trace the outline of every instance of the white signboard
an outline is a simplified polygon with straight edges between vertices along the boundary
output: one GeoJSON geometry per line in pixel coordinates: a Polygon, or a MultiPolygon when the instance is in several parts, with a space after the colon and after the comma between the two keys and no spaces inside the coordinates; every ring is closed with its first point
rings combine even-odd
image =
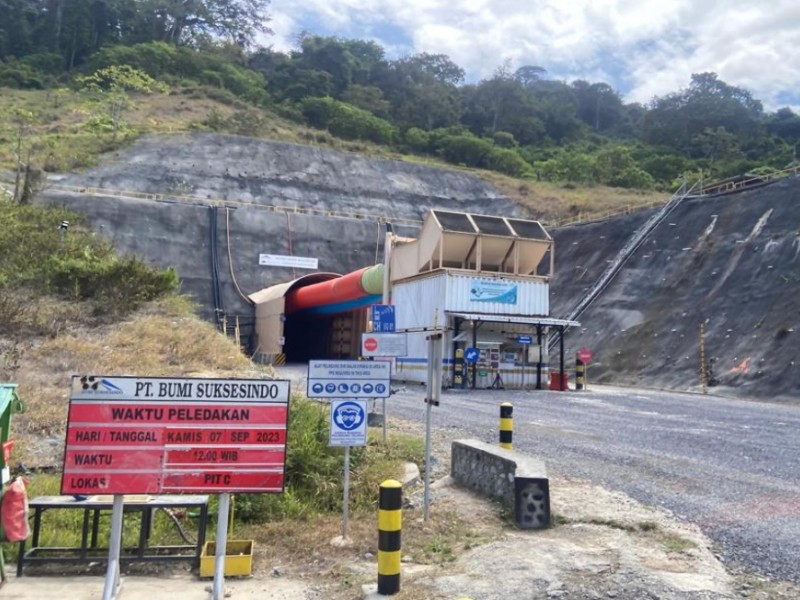
{"type": "Polygon", "coordinates": [[[330,360],[311,360],[309,364],[307,382],[307,397],[312,398],[389,398],[390,392],[391,363],[381,361],[330,360]]]}
{"type": "Polygon", "coordinates": [[[362,333],[361,355],[365,357],[402,357],[407,356],[407,335],[403,333],[362,333]]]}
{"type": "Polygon", "coordinates": [[[332,400],[331,405],[330,437],[329,446],[365,446],[367,438],[367,409],[365,400],[332,400]]]}
{"type": "Polygon", "coordinates": [[[259,265],[264,266],[273,266],[297,268],[316,270],[318,269],[318,258],[295,256],[264,254],[259,254],[259,265]]]}

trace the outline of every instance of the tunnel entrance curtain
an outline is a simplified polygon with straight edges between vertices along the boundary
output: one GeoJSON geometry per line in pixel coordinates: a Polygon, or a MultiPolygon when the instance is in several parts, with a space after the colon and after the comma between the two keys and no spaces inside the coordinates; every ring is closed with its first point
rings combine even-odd
{"type": "Polygon", "coordinates": [[[256,306],[256,321],[257,353],[273,355],[282,352],[282,344],[284,336],[282,316],[285,309],[285,301],[283,295],[278,298],[274,298],[256,306]]]}

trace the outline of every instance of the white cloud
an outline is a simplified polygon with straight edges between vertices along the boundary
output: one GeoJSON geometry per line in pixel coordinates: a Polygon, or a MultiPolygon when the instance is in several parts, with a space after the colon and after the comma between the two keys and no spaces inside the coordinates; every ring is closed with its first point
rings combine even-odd
{"type": "Polygon", "coordinates": [[[419,52],[444,53],[466,70],[471,82],[487,77],[506,59],[512,59],[514,66],[535,65],[546,68],[553,78],[602,80],[625,93],[627,100],[647,102],[655,95],[665,95],[689,84],[691,73],[714,71],[727,83],[747,88],[769,108],[777,108],[778,95],[800,89],[800,64],[792,55],[800,43],[800,5],[793,0],[703,0],[448,0],[272,0],[271,9],[275,48],[290,48],[301,29],[349,38],[375,39],[390,52],[407,54],[419,52]],[[389,26],[395,39],[401,30],[408,40],[407,48],[393,39],[382,40],[382,31],[389,26]]]}

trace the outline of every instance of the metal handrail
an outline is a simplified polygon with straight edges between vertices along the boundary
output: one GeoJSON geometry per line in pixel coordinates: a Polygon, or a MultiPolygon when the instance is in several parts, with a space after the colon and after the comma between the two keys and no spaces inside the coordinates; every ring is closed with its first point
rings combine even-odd
{"type": "Polygon", "coordinates": [[[282,213],[311,215],[362,220],[372,220],[380,222],[392,221],[391,222],[418,226],[422,224],[422,220],[357,212],[341,211],[291,205],[264,204],[255,202],[251,202],[175,194],[148,193],[131,190],[121,190],[92,186],[78,186],[59,184],[49,184],[47,189],[63,192],[106,196],[162,202],[176,202],[190,204],[199,204],[205,206],[216,206],[240,208],[252,208],[282,213]]]}
{"type": "MultiPolygon", "coordinates": [[[[685,181],[663,206],[660,210],[653,215],[635,232],[618,253],[615,259],[608,265],[595,284],[584,295],[564,319],[576,322],[578,318],[609,284],[627,260],[644,241],[649,234],[678,206],[683,199],[690,195],[699,182],[687,189],[685,181]]],[[[552,349],[558,339],[553,335],[548,342],[548,349],[552,349]]]]}

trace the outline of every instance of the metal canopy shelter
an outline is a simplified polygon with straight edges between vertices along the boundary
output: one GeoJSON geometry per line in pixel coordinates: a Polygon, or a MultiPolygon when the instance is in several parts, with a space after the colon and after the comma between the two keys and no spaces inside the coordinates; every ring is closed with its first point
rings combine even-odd
{"type": "MultiPolygon", "coordinates": [[[[470,321],[476,324],[472,329],[473,336],[472,345],[477,348],[477,331],[482,323],[510,323],[528,325],[536,328],[537,343],[539,347],[539,359],[537,363],[536,389],[542,389],[541,375],[542,367],[542,340],[544,327],[554,327],[559,333],[559,372],[563,375],[559,378],[561,391],[565,391],[563,374],[565,369],[564,333],[567,328],[579,326],[579,322],[573,320],[519,315],[507,315],[479,313],[449,312],[445,313],[454,318],[454,337],[459,335],[462,324],[466,321],[470,321]]],[[[476,386],[475,371],[473,369],[472,388],[476,386]]]]}

